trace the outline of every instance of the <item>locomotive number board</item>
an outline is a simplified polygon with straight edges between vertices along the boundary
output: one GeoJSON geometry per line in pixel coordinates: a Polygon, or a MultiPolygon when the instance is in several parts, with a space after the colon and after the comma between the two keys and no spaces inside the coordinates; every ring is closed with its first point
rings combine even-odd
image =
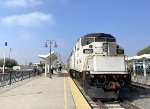
{"type": "Polygon", "coordinates": [[[93,53],[93,49],[85,49],[84,48],[83,53],[88,54],[89,54],[93,53]]]}

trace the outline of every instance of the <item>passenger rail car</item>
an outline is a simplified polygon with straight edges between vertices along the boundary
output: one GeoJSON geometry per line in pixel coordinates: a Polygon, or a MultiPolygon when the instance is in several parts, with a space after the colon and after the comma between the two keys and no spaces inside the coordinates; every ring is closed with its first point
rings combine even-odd
{"type": "Polygon", "coordinates": [[[68,69],[71,76],[73,78],[77,79],[81,84],[84,88],[85,92],[92,98],[97,98],[106,99],[128,97],[128,95],[130,91],[131,77],[129,73],[127,72],[126,67],[125,59],[124,50],[121,46],[116,43],[116,38],[109,34],[101,33],[91,33],[79,38],[67,62],[68,64],[68,69]]]}

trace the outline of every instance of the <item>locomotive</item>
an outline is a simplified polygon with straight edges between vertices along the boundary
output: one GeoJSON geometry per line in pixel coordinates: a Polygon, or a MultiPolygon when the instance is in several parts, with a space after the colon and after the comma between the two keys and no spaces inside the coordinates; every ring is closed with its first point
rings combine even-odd
{"type": "Polygon", "coordinates": [[[120,98],[129,97],[130,91],[131,81],[131,77],[130,73],[127,72],[125,59],[124,50],[116,41],[116,38],[109,34],[103,33],[91,33],[79,38],[68,59],[67,64],[68,70],[70,74],[71,77],[79,81],[79,82],[88,96],[94,99],[96,98],[105,99],[115,99],[120,98]]]}

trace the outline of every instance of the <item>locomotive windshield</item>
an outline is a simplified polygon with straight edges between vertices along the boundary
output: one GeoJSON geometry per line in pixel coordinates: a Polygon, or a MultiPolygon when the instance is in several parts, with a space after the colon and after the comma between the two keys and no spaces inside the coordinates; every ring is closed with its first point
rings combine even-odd
{"type": "Polygon", "coordinates": [[[114,38],[106,38],[106,41],[109,42],[116,42],[116,39],[114,38]]]}
{"type": "Polygon", "coordinates": [[[82,38],[82,46],[88,45],[89,44],[93,42],[94,42],[94,38],[82,38]]]}
{"type": "Polygon", "coordinates": [[[114,38],[95,38],[95,42],[106,42],[104,41],[109,42],[116,42],[116,39],[114,38]]]}
{"type": "Polygon", "coordinates": [[[95,38],[95,42],[105,42],[105,38],[95,38]]]}
{"type": "Polygon", "coordinates": [[[103,38],[96,37],[98,38],[82,38],[82,42],[81,40],[82,46],[83,46],[87,45],[93,42],[116,42],[116,39],[114,38],[110,38],[106,37],[108,38],[102,37],[103,38]]]}

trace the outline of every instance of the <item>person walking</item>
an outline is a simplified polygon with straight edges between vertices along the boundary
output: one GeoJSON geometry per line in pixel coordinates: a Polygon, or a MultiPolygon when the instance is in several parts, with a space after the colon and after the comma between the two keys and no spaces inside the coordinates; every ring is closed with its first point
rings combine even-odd
{"type": "Polygon", "coordinates": [[[51,74],[53,74],[53,68],[51,68],[51,74]]]}
{"type": "Polygon", "coordinates": [[[61,73],[62,67],[60,64],[59,69],[60,74],[61,73]]]}

